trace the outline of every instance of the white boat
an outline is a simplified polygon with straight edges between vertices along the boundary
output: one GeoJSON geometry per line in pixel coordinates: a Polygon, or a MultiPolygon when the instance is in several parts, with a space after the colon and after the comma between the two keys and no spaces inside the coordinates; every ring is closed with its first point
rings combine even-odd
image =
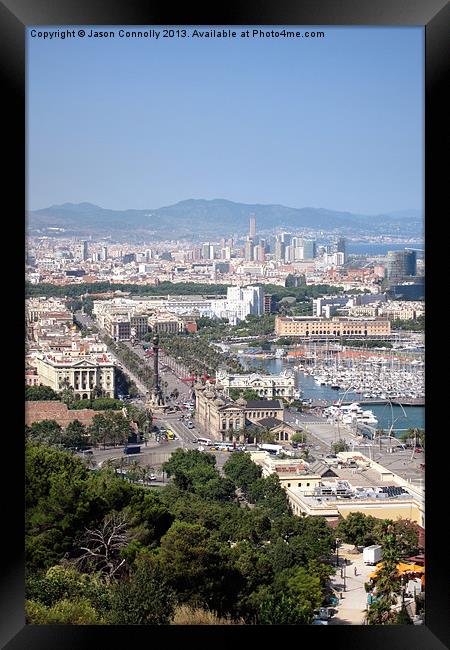
{"type": "Polygon", "coordinates": [[[378,423],[378,421],[371,410],[365,410],[361,412],[363,413],[357,415],[357,421],[364,424],[372,425],[376,426],[378,423]]]}

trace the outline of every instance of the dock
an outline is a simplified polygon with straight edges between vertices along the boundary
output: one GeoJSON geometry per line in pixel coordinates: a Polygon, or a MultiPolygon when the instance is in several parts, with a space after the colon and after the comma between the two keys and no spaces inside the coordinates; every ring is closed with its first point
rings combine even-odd
{"type": "Polygon", "coordinates": [[[425,406],[425,400],[421,398],[419,399],[394,399],[359,399],[348,401],[343,401],[335,400],[342,405],[349,405],[356,402],[361,405],[363,404],[382,405],[389,404],[401,406],[416,406],[420,407],[425,406]]]}

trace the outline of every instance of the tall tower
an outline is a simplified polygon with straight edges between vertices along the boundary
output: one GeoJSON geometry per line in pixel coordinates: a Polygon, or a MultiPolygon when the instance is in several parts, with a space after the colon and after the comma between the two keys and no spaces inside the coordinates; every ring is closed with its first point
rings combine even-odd
{"type": "Polygon", "coordinates": [[[344,264],[347,260],[346,239],[342,237],[339,237],[337,241],[336,252],[341,253],[343,253],[344,257],[344,264]]]}
{"type": "Polygon", "coordinates": [[[386,274],[387,280],[393,283],[397,282],[400,283],[407,277],[414,276],[416,275],[416,251],[402,250],[404,251],[389,251],[387,255],[386,274]]]}
{"type": "Polygon", "coordinates": [[[285,245],[281,240],[277,239],[275,243],[275,260],[280,261],[284,261],[285,253],[285,245]]]}
{"type": "Polygon", "coordinates": [[[250,216],[249,233],[249,237],[253,239],[255,238],[256,234],[256,217],[254,213],[253,212],[250,216]]]}
{"type": "Polygon", "coordinates": [[[150,400],[150,404],[152,407],[159,406],[164,406],[164,399],[160,383],[159,370],[159,336],[155,335],[152,340],[152,345],[154,360],[154,385],[151,396],[150,400]]]}
{"type": "Polygon", "coordinates": [[[89,251],[88,242],[86,241],[82,241],[78,244],[77,251],[77,258],[81,261],[86,261],[88,258],[89,251]]]}
{"type": "Polygon", "coordinates": [[[254,248],[252,240],[249,237],[245,244],[245,260],[248,261],[252,261],[254,258],[254,248]]]}

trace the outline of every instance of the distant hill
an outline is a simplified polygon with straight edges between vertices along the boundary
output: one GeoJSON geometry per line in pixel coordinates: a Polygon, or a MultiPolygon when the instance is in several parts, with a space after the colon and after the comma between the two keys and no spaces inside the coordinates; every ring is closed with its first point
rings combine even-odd
{"type": "Polygon", "coordinates": [[[310,207],[295,208],[274,204],[244,204],[222,199],[207,200],[201,199],[188,199],[166,207],[143,210],[111,210],[89,203],[65,203],[27,213],[27,226],[29,234],[46,234],[108,236],[119,239],[152,236],[159,239],[192,237],[211,238],[248,232],[249,215],[255,212],[258,232],[279,228],[294,230],[305,228],[345,234],[398,234],[407,236],[421,234],[423,225],[420,213],[412,210],[383,215],[370,216],[310,207]],[[52,229],[64,229],[63,233],[52,229]]]}

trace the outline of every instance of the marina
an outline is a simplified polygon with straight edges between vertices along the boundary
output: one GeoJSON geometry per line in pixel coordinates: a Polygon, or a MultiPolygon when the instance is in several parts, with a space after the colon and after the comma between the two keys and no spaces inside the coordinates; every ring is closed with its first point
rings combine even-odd
{"type": "MultiPolygon", "coordinates": [[[[356,382],[349,381],[337,388],[331,373],[329,379],[321,367],[321,375],[315,366],[289,362],[286,357],[252,360],[240,355],[239,358],[242,364],[249,369],[273,373],[278,373],[285,369],[294,367],[296,371],[296,384],[301,393],[303,400],[323,409],[335,405],[347,406],[355,402],[362,407],[369,406],[377,423],[358,423],[359,427],[363,426],[370,438],[374,430],[380,429],[398,436],[404,431],[411,428],[425,428],[425,422],[423,365],[412,364],[413,371],[408,368],[409,364],[395,376],[400,395],[393,395],[393,391],[386,392],[386,386],[380,384],[381,396],[359,391],[363,386],[353,386],[356,382]],[[413,391],[410,384],[419,387],[413,391]]],[[[368,381],[370,373],[368,369],[357,368],[362,377],[366,373],[368,381]]],[[[376,372],[372,375],[380,383],[384,378],[376,372]]]]}

